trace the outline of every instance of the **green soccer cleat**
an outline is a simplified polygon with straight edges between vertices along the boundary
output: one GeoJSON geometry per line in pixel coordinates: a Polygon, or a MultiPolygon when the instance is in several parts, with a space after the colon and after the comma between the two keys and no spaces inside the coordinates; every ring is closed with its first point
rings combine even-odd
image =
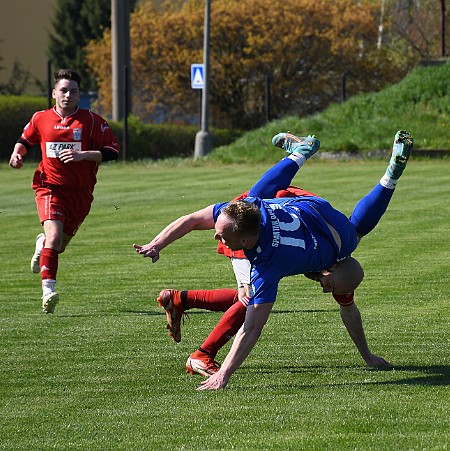
{"type": "Polygon", "coordinates": [[[412,136],[408,131],[401,130],[396,133],[394,140],[392,154],[386,173],[387,176],[393,179],[399,179],[403,172],[406,166],[408,160],[410,156],[411,151],[413,147],[413,140],[412,136]]]}
{"type": "Polygon", "coordinates": [[[319,140],[313,135],[309,135],[306,137],[298,137],[288,132],[289,133],[280,133],[276,135],[272,138],[272,142],[274,146],[284,149],[287,153],[291,154],[295,153],[303,155],[307,159],[316,153],[320,146],[319,140]]]}

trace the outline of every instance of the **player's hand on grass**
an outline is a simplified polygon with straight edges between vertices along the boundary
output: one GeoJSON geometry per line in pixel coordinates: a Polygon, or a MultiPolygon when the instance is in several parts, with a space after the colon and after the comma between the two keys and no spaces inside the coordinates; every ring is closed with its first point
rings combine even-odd
{"type": "Polygon", "coordinates": [[[199,390],[215,390],[223,388],[227,385],[230,376],[226,376],[223,372],[219,371],[210,376],[209,378],[201,382],[201,385],[196,389],[199,390]]]}
{"type": "Polygon", "coordinates": [[[153,263],[155,263],[159,258],[159,251],[154,244],[150,243],[149,243],[145,245],[140,246],[142,245],[133,244],[133,246],[137,252],[145,257],[149,257],[151,258],[153,263]]]}
{"type": "Polygon", "coordinates": [[[378,369],[389,370],[394,369],[394,366],[383,358],[375,355],[376,354],[370,354],[368,358],[366,359],[366,363],[369,367],[378,369]]]}

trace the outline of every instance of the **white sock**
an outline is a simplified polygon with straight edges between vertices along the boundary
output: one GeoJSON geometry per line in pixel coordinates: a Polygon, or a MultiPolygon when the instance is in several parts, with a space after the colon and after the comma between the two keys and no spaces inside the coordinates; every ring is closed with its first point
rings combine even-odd
{"type": "Polygon", "coordinates": [[[56,280],[52,279],[44,279],[43,281],[42,279],[42,284],[43,294],[44,296],[50,293],[53,293],[55,288],[56,280]]]}
{"type": "Polygon", "coordinates": [[[398,179],[394,179],[390,177],[386,174],[384,174],[384,175],[380,180],[380,184],[384,187],[390,189],[395,189],[396,185],[397,185],[398,179]]]}
{"type": "Polygon", "coordinates": [[[306,159],[304,155],[295,152],[286,157],[296,162],[299,167],[300,169],[304,163],[305,163],[306,159]]]}

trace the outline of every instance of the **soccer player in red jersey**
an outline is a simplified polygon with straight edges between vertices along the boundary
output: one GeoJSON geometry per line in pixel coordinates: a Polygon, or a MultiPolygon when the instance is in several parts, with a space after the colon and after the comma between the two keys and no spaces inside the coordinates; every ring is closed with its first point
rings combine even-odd
{"type": "Polygon", "coordinates": [[[40,144],[42,159],[34,175],[32,186],[36,195],[37,211],[44,231],[36,237],[36,249],[31,262],[31,271],[41,274],[43,294],[42,299],[42,308],[44,313],[53,313],[60,297],[55,288],[59,254],[63,252],[90,211],[99,163],[117,159],[119,151],[119,145],[107,122],[100,116],[88,110],[79,108],[81,77],[74,71],[67,69],[61,69],[55,72],[52,96],[56,105],[50,109],[36,112],[24,129],[14,148],[9,163],[12,168],[19,169],[24,165],[23,157],[31,146],[40,144]]]}

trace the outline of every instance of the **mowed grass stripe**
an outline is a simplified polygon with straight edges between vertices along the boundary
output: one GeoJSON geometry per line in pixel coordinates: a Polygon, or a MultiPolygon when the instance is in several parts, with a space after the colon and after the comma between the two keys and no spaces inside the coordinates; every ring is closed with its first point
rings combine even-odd
{"type": "MultiPolygon", "coordinates": [[[[19,171],[0,166],[2,188],[0,196],[1,246],[1,287],[0,449],[172,449],[199,450],[240,449],[437,450],[448,449],[449,373],[449,216],[450,166],[448,161],[411,160],[382,223],[361,243],[355,254],[367,272],[357,296],[371,350],[396,364],[396,371],[382,372],[366,369],[339,319],[338,305],[302,276],[283,279],[276,305],[258,344],[223,392],[195,392],[201,378],[188,375],[183,369],[187,356],[200,345],[221,315],[197,310],[184,325],[182,343],[174,345],[164,328],[165,316],[155,301],[160,289],[170,287],[184,289],[235,287],[235,280],[228,260],[216,254],[212,232],[194,232],[166,249],[155,265],[133,252],[132,242],[145,243],[176,217],[209,204],[228,199],[250,187],[269,166],[262,164],[250,166],[115,164],[102,166],[92,212],[60,260],[58,287],[62,299],[54,316],[40,313],[40,277],[30,273],[29,262],[39,228],[30,182],[34,168],[31,163],[19,171]]],[[[301,170],[293,183],[321,194],[348,215],[359,198],[375,185],[385,170],[385,161],[333,162],[311,161],[301,170]]],[[[217,357],[222,361],[230,344],[217,357]]]]}

